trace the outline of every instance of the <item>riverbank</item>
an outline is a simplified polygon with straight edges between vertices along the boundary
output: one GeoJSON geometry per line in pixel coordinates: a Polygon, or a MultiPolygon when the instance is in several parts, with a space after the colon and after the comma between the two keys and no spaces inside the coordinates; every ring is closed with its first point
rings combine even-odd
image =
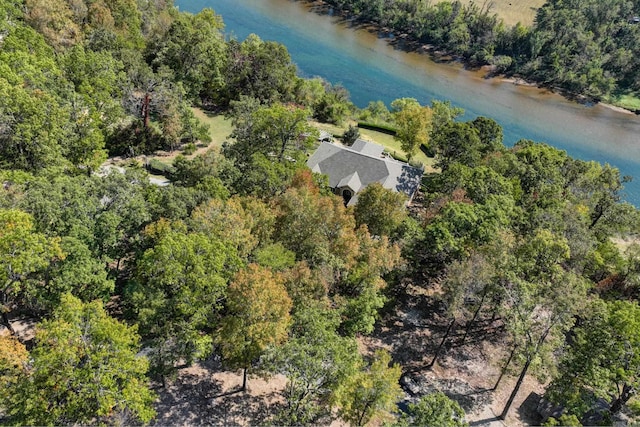
{"type": "Polygon", "coordinates": [[[517,74],[508,74],[496,72],[496,67],[490,64],[478,62],[454,53],[435,45],[423,43],[415,39],[407,32],[399,33],[374,21],[364,19],[350,10],[337,8],[323,0],[295,0],[304,4],[308,10],[319,15],[339,18],[338,23],[346,26],[354,30],[363,30],[375,35],[380,39],[384,40],[395,49],[410,53],[427,54],[430,60],[436,63],[461,63],[464,69],[471,71],[486,70],[485,78],[494,78],[504,82],[513,83],[521,86],[538,87],[559,94],[569,100],[587,106],[599,104],[606,108],[625,113],[640,115],[640,98],[633,95],[627,95],[623,97],[612,95],[606,98],[606,102],[601,99],[595,99],[580,93],[572,92],[565,88],[527,79],[517,74]]]}
{"type": "Polygon", "coordinates": [[[382,101],[388,106],[393,100],[404,97],[416,98],[422,105],[428,105],[434,100],[447,100],[466,111],[461,120],[472,120],[479,116],[492,118],[503,127],[505,145],[509,147],[521,139],[543,142],[565,151],[574,158],[610,164],[620,169],[622,175],[634,175],[637,179],[625,185],[624,199],[640,206],[640,182],[637,178],[640,168],[640,117],[598,105],[573,102],[554,92],[519,80],[517,84],[500,80],[506,77],[486,78],[488,68],[466,69],[461,63],[442,55],[434,62],[424,53],[408,52],[390,45],[387,36],[337,15],[310,13],[311,3],[287,0],[177,0],[180,9],[195,13],[206,7],[213,7],[223,18],[227,35],[242,40],[250,34],[257,34],[264,40],[276,41],[286,46],[302,78],[320,77],[334,85],[341,85],[349,91],[351,101],[360,108],[366,108],[371,101],[382,101]]]}

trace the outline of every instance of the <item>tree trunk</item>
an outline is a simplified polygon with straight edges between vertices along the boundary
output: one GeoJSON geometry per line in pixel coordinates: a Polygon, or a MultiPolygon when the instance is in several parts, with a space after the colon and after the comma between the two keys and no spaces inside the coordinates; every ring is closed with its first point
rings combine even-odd
{"type": "Polygon", "coordinates": [[[243,370],[243,381],[241,391],[244,392],[247,390],[247,369],[246,366],[243,370]]]}
{"type": "Polygon", "coordinates": [[[367,412],[368,409],[372,402],[368,401],[367,401],[362,410],[359,417],[358,424],[356,425],[360,426],[364,425],[363,421],[367,412]]]}
{"type": "Polygon", "coordinates": [[[454,325],[456,320],[455,316],[450,323],[440,344],[437,349],[433,358],[431,362],[428,366],[429,369],[433,367],[436,362],[438,357],[448,338],[451,330],[454,325]]]}
{"type": "Polygon", "coordinates": [[[628,401],[632,397],[637,393],[634,388],[625,383],[623,386],[622,392],[619,397],[614,400],[611,405],[609,411],[613,415],[614,415],[621,411],[623,407],[628,401]]]}
{"type": "Polygon", "coordinates": [[[143,124],[145,129],[149,128],[150,118],[150,94],[146,93],[142,104],[141,111],[141,115],[143,119],[143,124]]]}
{"type": "Polygon", "coordinates": [[[500,416],[498,417],[502,420],[506,420],[505,419],[516,396],[527,372],[531,363],[532,358],[530,356],[526,362],[522,370],[514,388],[500,416]]]}
{"type": "Polygon", "coordinates": [[[499,418],[503,420],[505,419],[507,415],[511,405],[518,391],[534,357],[538,354],[539,350],[544,343],[553,326],[555,322],[551,322],[543,333],[538,340],[532,352],[528,353],[526,362],[524,366],[516,384],[499,418]]]}
{"type": "Polygon", "coordinates": [[[1,323],[8,329],[12,336],[16,335],[14,330],[8,317],[9,305],[8,298],[6,290],[9,288],[6,285],[1,292],[0,290],[0,307],[1,317],[0,315],[1,323]]]}
{"type": "Polygon", "coordinates": [[[485,291],[483,292],[481,300],[473,315],[472,319],[468,322],[461,342],[461,345],[465,345],[464,344],[469,333],[480,311],[483,306],[485,298],[487,293],[485,288],[485,291]]]}
{"type": "Polygon", "coordinates": [[[7,328],[12,336],[15,336],[16,334],[14,329],[10,321],[9,320],[8,315],[6,312],[2,311],[2,315],[1,316],[2,320],[2,324],[7,328]]]}
{"type": "Polygon", "coordinates": [[[605,213],[604,208],[598,203],[595,208],[594,211],[596,211],[596,215],[593,219],[591,223],[588,228],[590,230],[595,226],[605,213]]]}
{"type": "Polygon", "coordinates": [[[494,391],[496,390],[505,374],[511,362],[517,348],[518,347],[514,346],[506,362],[501,371],[500,375],[493,388],[491,389],[494,391]]]}

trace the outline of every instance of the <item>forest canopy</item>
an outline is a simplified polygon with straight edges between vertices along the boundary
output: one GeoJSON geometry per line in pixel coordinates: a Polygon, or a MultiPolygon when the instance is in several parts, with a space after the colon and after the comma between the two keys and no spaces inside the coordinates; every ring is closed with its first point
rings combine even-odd
{"type": "MultiPolygon", "coordinates": [[[[604,422],[637,406],[640,248],[635,239],[640,219],[636,208],[622,200],[625,178],[613,166],[575,159],[544,143],[522,140],[506,148],[501,125],[486,116],[463,122],[461,109],[441,100],[423,106],[410,97],[357,110],[343,87],[318,79],[302,79],[284,46],[252,35],[241,41],[224,34],[224,19],[208,8],[196,14],[179,12],[169,0],[4,0],[0,4],[0,424],[143,424],[155,421],[158,399],[188,366],[213,359],[224,369],[243,372],[243,391],[256,376],[284,375],[286,383],[265,422],[290,425],[328,424],[337,417],[353,426],[370,423],[466,425],[464,410],[453,394],[426,392],[409,395],[408,371],[433,369],[450,349],[478,340],[506,355],[496,387],[505,375],[519,375],[509,393],[515,398],[526,374],[549,375],[548,400],[565,408],[561,420],[591,420],[594,401],[605,402],[596,420],[604,422]],[[363,189],[354,208],[331,190],[327,178],[308,170],[306,160],[318,143],[317,121],[345,130],[351,143],[359,134],[353,123],[362,117],[390,128],[408,158],[427,151],[433,163],[409,209],[406,197],[376,184],[363,189]],[[413,323],[430,332],[410,339],[421,348],[413,366],[390,344],[362,351],[390,325],[406,322],[410,312],[413,323]],[[206,148],[212,136],[193,110],[226,116],[232,128],[221,147],[206,148]],[[151,181],[147,168],[163,174],[168,186],[151,181]],[[158,150],[179,154],[162,163],[158,150]],[[35,325],[25,335],[23,320],[35,325]],[[401,304],[420,300],[410,311],[401,304]]],[[[639,88],[635,76],[638,27],[626,20],[638,3],[551,0],[539,11],[535,27],[506,29],[489,11],[447,2],[427,7],[423,2],[332,2],[386,26],[411,29],[418,41],[443,43],[454,52],[488,63],[509,55],[513,70],[595,96],[639,88]]],[[[502,416],[507,416],[513,399],[507,400],[502,416]]]]}

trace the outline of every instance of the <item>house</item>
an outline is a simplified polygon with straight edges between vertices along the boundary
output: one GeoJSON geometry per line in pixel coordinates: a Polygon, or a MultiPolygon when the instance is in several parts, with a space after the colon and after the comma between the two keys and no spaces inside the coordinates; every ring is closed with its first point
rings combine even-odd
{"type": "Polygon", "coordinates": [[[329,176],[329,184],[333,189],[335,193],[342,196],[348,206],[356,204],[358,193],[368,185],[377,182],[385,188],[406,194],[410,202],[420,185],[423,170],[413,167],[389,157],[383,153],[384,148],[377,144],[358,139],[351,147],[323,141],[307,162],[308,167],[314,172],[325,174],[329,176]]]}

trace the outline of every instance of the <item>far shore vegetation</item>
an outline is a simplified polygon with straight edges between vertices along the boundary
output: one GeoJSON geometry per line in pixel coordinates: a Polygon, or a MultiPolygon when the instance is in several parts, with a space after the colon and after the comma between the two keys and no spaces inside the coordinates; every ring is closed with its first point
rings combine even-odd
{"type": "Polygon", "coordinates": [[[597,102],[604,101],[639,113],[640,80],[637,73],[640,68],[640,1],[611,0],[606,2],[599,0],[577,0],[572,2],[531,0],[522,2],[504,0],[492,1],[455,1],[424,2],[412,0],[324,0],[324,4],[351,18],[370,23],[400,35],[408,48],[421,49],[426,46],[461,59],[472,67],[489,65],[494,75],[516,76],[545,87],[559,89],[568,96],[597,102]]]}

